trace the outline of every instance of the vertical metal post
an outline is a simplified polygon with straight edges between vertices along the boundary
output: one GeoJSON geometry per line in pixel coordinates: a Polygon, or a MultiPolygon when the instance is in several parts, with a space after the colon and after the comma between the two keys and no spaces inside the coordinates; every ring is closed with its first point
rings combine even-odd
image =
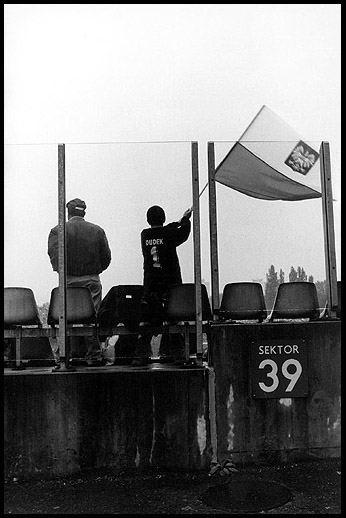
{"type": "Polygon", "coordinates": [[[213,319],[218,321],[218,315],[215,314],[215,310],[219,310],[219,279],[218,256],[217,229],[216,193],[215,178],[215,159],[214,142],[208,142],[208,161],[209,207],[210,252],[211,275],[212,297],[213,319]]]}
{"type": "Polygon", "coordinates": [[[59,279],[59,334],[58,338],[60,361],[60,369],[66,369],[68,365],[68,358],[66,354],[66,269],[65,232],[65,206],[66,202],[65,197],[65,144],[59,144],[58,147],[58,257],[59,279]]]}
{"type": "MultiPolygon", "coordinates": [[[[16,344],[15,365],[18,370],[21,366],[21,337],[19,336],[17,336],[15,340],[16,344]]],[[[18,329],[18,333],[22,334],[21,333],[21,329],[18,329]]]]}
{"type": "Polygon", "coordinates": [[[25,370],[25,367],[21,361],[21,346],[22,332],[22,328],[20,327],[18,328],[17,329],[17,333],[18,333],[15,340],[16,345],[15,356],[15,366],[11,369],[14,370],[25,370]]]}
{"type": "Polygon", "coordinates": [[[329,315],[332,319],[336,317],[336,310],[338,305],[337,280],[335,243],[333,205],[331,174],[330,151],[328,142],[322,142],[320,148],[320,169],[322,193],[322,206],[323,220],[324,238],[325,260],[327,291],[327,302],[329,310],[329,315]]]}
{"type": "Polygon", "coordinates": [[[200,241],[200,221],[199,198],[199,176],[198,153],[198,142],[191,142],[192,175],[193,208],[193,232],[194,254],[194,277],[195,289],[196,319],[196,359],[197,365],[202,366],[203,343],[202,316],[201,278],[201,264],[200,241]]]}

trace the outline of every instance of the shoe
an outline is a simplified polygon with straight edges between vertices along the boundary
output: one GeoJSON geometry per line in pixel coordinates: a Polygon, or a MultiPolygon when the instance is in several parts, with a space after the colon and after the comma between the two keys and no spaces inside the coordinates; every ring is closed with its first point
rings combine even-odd
{"type": "Polygon", "coordinates": [[[147,366],[149,362],[148,358],[136,358],[131,362],[131,366],[139,367],[146,366],[147,366]]]}
{"type": "Polygon", "coordinates": [[[86,366],[88,367],[92,367],[105,366],[107,362],[107,360],[105,359],[101,359],[97,360],[87,360],[87,362],[86,366]]]}
{"type": "MultiPolygon", "coordinates": [[[[65,368],[68,370],[74,371],[76,370],[74,366],[73,368],[72,361],[70,361],[66,364],[65,368]]],[[[60,370],[61,368],[60,362],[58,363],[56,363],[52,369],[52,372],[56,372],[60,370]]]]}

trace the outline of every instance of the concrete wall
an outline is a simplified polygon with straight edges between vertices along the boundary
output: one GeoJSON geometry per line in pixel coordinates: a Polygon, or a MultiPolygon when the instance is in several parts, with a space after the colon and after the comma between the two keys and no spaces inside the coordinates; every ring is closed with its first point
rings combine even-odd
{"type": "Polygon", "coordinates": [[[144,371],[106,367],[95,369],[79,369],[75,372],[52,373],[50,368],[21,371],[8,371],[4,378],[4,400],[5,478],[21,477],[28,478],[36,477],[64,476],[90,468],[111,467],[118,469],[158,467],[163,469],[196,470],[209,468],[208,418],[207,372],[203,369],[195,370],[170,370],[144,371]]]}
{"type": "Polygon", "coordinates": [[[341,398],[340,378],[341,370],[341,321],[321,321],[320,322],[241,324],[211,324],[210,362],[214,371],[210,377],[207,369],[171,369],[163,367],[151,370],[121,367],[77,368],[76,372],[51,372],[51,368],[14,371],[5,368],[4,385],[4,448],[5,478],[66,476],[83,470],[104,467],[118,469],[158,467],[162,469],[191,471],[209,469],[211,460],[216,453],[219,462],[227,458],[236,462],[273,461],[285,461],[301,458],[340,456],[341,432],[340,416],[341,398]],[[308,379],[306,394],[302,397],[282,398],[254,398],[251,389],[251,344],[259,340],[299,340],[306,342],[308,379]],[[208,386],[215,379],[215,407],[212,400],[214,391],[208,386]],[[216,434],[210,435],[216,424],[216,434]],[[209,414],[209,408],[216,411],[209,414]]]}
{"type": "Polygon", "coordinates": [[[218,459],[230,458],[237,462],[287,460],[303,458],[340,456],[341,434],[341,389],[340,385],[341,365],[341,321],[321,321],[317,322],[242,324],[213,324],[211,331],[212,364],[215,370],[215,386],[218,459]],[[307,349],[308,389],[306,397],[286,398],[254,398],[251,389],[251,365],[250,350],[252,342],[260,340],[281,340],[294,341],[300,339],[305,340],[307,349]]]}

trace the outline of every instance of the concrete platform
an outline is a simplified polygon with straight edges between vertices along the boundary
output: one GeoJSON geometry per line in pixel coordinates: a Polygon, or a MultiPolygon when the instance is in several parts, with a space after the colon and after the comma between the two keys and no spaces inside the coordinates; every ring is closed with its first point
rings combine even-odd
{"type": "Polygon", "coordinates": [[[100,468],[129,469],[157,469],[195,472],[209,468],[212,460],[222,462],[228,459],[243,463],[264,462],[269,463],[318,458],[340,457],[341,444],[341,362],[341,320],[336,321],[236,324],[212,324],[209,348],[209,365],[191,368],[181,368],[154,362],[145,367],[134,367],[127,365],[96,367],[77,366],[74,371],[52,371],[52,367],[28,367],[24,370],[4,369],[4,461],[6,478],[25,478],[66,476],[100,468]],[[297,378],[293,393],[284,393],[297,378]],[[265,369],[258,363],[263,358],[267,359],[265,369]],[[279,389],[270,392],[277,378],[279,389]],[[258,386],[270,388],[258,394],[258,386]],[[298,362],[302,368],[300,374],[297,368],[298,362]]]}
{"type": "Polygon", "coordinates": [[[4,382],[4,411],[5,477],[23,477],[27,478],[61,476],[72,474],[91,468],[112,467],[119,469],[158,467],[164,469],[200,470],[210,465],[210,455],[208,441],[209,432],[208,415],[208,373],[206,368],[179,368],[164,364],[153,363],[146,367],[116,366],[92,367],[77,367],[75,371],[58,371],[53,373],[50,367],[30,368],[20,371],[5,369],[4,382]]]}

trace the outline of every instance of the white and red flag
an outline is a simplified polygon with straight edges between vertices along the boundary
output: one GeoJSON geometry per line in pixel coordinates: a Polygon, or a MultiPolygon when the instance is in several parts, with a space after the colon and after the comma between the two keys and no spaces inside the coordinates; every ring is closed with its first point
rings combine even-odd
{"type": "Polygon", "coordinates": [[[241,137],[234,145],[215,170],[215,180],[244,194],[266,200],[274,200],[295,201],[321,197],[321,189],[319,155],[319,143],[312,143],[302,139],[295,131],[266,106],[263,106],[241,137]]]}

